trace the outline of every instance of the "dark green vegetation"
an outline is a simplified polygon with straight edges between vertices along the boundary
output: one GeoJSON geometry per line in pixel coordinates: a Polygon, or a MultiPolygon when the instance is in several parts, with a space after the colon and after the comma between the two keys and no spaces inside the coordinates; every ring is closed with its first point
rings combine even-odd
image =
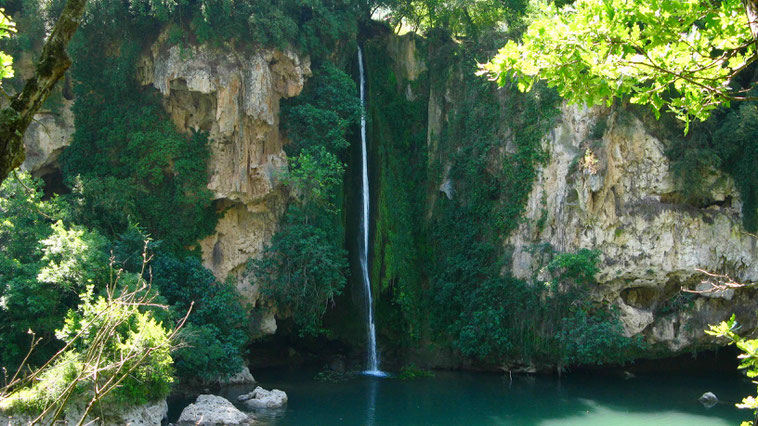
{"type": "Polygon", "coordinates": [[[742,200],[742,215],[745,228],[752,233],[758,231],[758,146],[755,142],[758,135],[758,104],[754,102],[745,102],[737,104],[731,108],[723,108],[715,111],[710,119],[703,123],[692,124],[692,132],[685,137],[673,130],[668,132],[672,143],[667,152],[671,160],[671,168],[683,197],[681,201],[703,207],[716,203],[705,196],[712,188],[725,184],[714,178],[715,171],[722,171],[733,178],[742,200]]]}
{"type": "MultiPolygon", "coordinates": [[[[360,12],[359,2],[352,0],[281,0],[267,1],[195,0],[166,1],[160,0],[125,0],[119,1],[93,0],[92,15],[98,20],[102,16],[119,19],[127,17],[152,29],[170,27],[169,37],[174,41],[209,43],[250,43],[259,45],[281,47],[293,46],[317,57],[331,52],[330,48],[342,41],[354,38],[357,30],[356,17],[360,12]]],[[[103,23],[108,24],[109,20],[102,19],[103,23]]]]}
{"type": "MultiPolygon", "coordinates": [[[[63,318],[79,306],[86,289],[91,287],[96,295],[102,295],[114,271],[122,268],[126,274],[142,274],[171,306],[170,314],[157,317],[168,330],[186,314],[191,302],[197,302],[181,337],[186,347],[175,352],[178,377],[183,381],[207,380],[235,373],[242,365],[242,350],[247,342],[245,310],[232,284],[219,282],[201,265],[193,248],[197,240],[214,230],[217,214],[206,186],[208,150],[205,134],[183,135],[174,128],[155,93],[139,86],[136,80],[137,58],[143,46],[151,42],[149,35],[158,32],[154,21],[134,14],[121,2],[92,2],[87,19],[69,47],[75,63],[71,75],[74,81],[76,131],[72,144],[61,157],[62,176],[69,192],[44,200],[39,184],[22,175],[8,179],[2,187],[2,258],[0,294],[4,300],[0,312],[2,350],[0,364],[12,372],[30,346],[29,329],[43,339],[32,355],[31,366],[39,365],[64,344],[53,335],[63,326],[63,318]],[[149,264],[143,269],[142,256],[147,238],[155,240],[148,245],[149,264]]],[[[21,22],[37,23],[45,15],[38,2],[13,2],[9,6],[21,22]]],[[[34,44],[40,25],[30,25],[20,43],[34,44]]],[[[44,12],[53,14],[59,3],[54,1],[44,12]]]]}
{"type": "Polygon", "coordinates": [[[416,345],[423,332],[425,282],[424,278],[423,229],[426,170],[427,99],[428,84],[425,74],[409,84],[417,98],[410,100],[396,92],[407,81],[401,69],[386,52],[387,38],[366,43],[367,76],[369,91],[368,111],[370,120],[370,141],[373,146],[370,150],[376,170],[372,175],[376,190],[373,196],[376,200],[374,231],[372,281],[375,293],[382,292],[386,294],[385,301],[377,300],[377,311],[383,328],[391,332],[387,340],[400,343],[404,346],[416,345]]]}
{"type": "Polygon", "coordinates": [[[489,32],[504,22],[511,24],[517,23],[526,11],[529,2],[525,0],[489,0],[470,2],[452,2],[444,0],[383,0],[379,2],[392,10],[389,22],[394,25],[401,24],[416,31],[425,32],[442,30],[456,36],[477,38],[480,34],[489,32]]]}
{"type": "Polygon", "coordinates": [[[434,72],[429,80],[425,73],[411,82],[402,74],[403,66],[388,58],[386,41],[375,40],[367,44],[372,142],[378,187],[372,276],[382,295],[377,302],[378,324],[389,349],[403,353],[446,349],[471,362],[487,365],[531,364],[561,367],[588,364],[619,363],[635,358],[642,342],[626,338],[612,306],[590,303],[598,253],[587,250],[565,254],[546,249],[550,282],[529,282],[502,274],[511,260],[503,240],[518,227],[539,166],[548,159],[540,141],[552,125],[559,99],[553,91],[543,88],[526,95],[509,88],[498,94],[491,84],[475,76],[476,58],[487,57],[491,48],[487,38],[469,40],[457,46],[443,34],[437,34],[420,44],[429,50],[422,58],[434,72]],[[427,142],[427,127],[418,123],[429,123],[440,122],[440,130],[427,142]],[[427,116],[429,103],[439,105],[439,116],[427,116]],[[438,187],[446,184],[452,200],[438,187]]]}
{"type": "Polygon", "coordinates": [[[2,343],[1,364],[13,372],[30,347],[31,337],[27,330],[33,330],[43,340],[33,353],[30,365],[40,365],[63,345],[55,336],[89,291],[100,296],[112,281],[116,270],[121,269],[126,275],[122,281],[127,285],[142,277],[152,280],[153,289],[158,291],[160,302],[169,302],[171,309],[168,314],[160,312],[155,318],[169,329],[188,312],[190,302],[196,302],[187,326],[182,332],[182,341],[190,346],[175,353],[177,372],[182,380],[206,380],[235,373],[242,365],[241,352],[247,340],[244,328],[247,318],[239,297],[231,284],[218,282],[193,256],[180,261],[169,251],[160,248],[160,241],[148,243],[148,252],[155,257],[143,271],[142,255],[147,237],[141,229],[134,225],[112,238],[73,221],[75,209],[68,198],[59,196],[43,201],[39,183],[20,173],[2,183],[0,203],[3,219],[0,229],[3,254],[0,270],[0,278],[3,282],[0,337],[2,343]]]}
{"type": "MultiPolygon", "coordinates": [[[[280,125],[291,142],[287,147],[289,170],[274,177],[290,191],[290,201],[277,231],[261,258],[250,260],[248,272],[283,317],[291,317],[301,337],[321,335],[348,340],[322,319],[330,306],[347,301],[350,193],[346,171],[361,112],[354,78],[350,76],[359,19],[375,4],[334,0],[233,1],[229,0],[92,0],[86,21],[70,48],[75,62],[69,79],[75,99],[76,134],[61,158],[63,193],[45,199],[39,183],[22,174],[5,182],[0,192],[0,364],[13,370],[30,345],[29,328],[44,339],[30,362],[37,366],[62,347],[111,284],[113,269],[123,269],[125,284],[149,280],[157,302],[169,305],[166,311],[143,308],[128,314],[128,325],[117,334],[126,341],[145,330],[157,341],[192,309],[180,336],[184,346],[149,362],[155,366],[116,396],[120,402],[136,403],[165,395],[173,375],[185,384],[201,384],[238,372],[250,341],[248,312],[233,286],[235,277],[220,281],[200,262],[196,241],[212,233],[220,214],[207,187],[209,140],[203,132],[183,134],[174,127],[155,91],[136,82],[138,58],[163,30],[174,44],[210,43],[244,51],[262,46],[291,47],[310,54],[314,72],[300,96],[282,103],[280,125]],[[150,256],[143,270],[144,248],[150,256]]],[[[381,345],[401,363],[414,358],[423,367],[429,353],[439,351],[446,365],[493,368],[532,365],[561,369],[577,365],[622,363],[637,356],[644,347],[640,341],[624,337],[614,306],[592,302],[599,254],[588,249],[563,254],[543,246],[547,279],[522,280],[505,273],[511,260],[506,240],[519,226],[539,166],[549,160],[541,139],[554,124],[559,96],[540,83],[527,95],[509,87],[498,91],[491,82],[475,76],[476,62],[488,59],[505,36],[492,28],[507,21],[510,38],[517,32],[526,3],[483,1],[459,7],[444,1],[387,1],[394,24],[402,20],[426,34],[415,39],[417,57],[426,67],[413,76],[384,24],[366,23],[363,44],[366,54],[372,190],[372,270],[381,345]]],[[[743,195],[746,225],[753,230],[758,222],[758,166],[752,142],[758,134],[756,105],[748,103],[713,118],[711,132],[694,132],[671,148],[674,172],[681,176],[688,203],[709,204],[698,190],[710,182],[704,171],[717,167],[732,173],[743,195]]],[[[57,0],[42,8],[33,0],[7,2],[33,32],[17,41],[16,52],[40,44],[41,20],[61,5],[57,0]]],[[[421,377],[427,372],[408,363],[402,376],[421,377]]],[[[76,349],[85,354],[92,341],[76,349]]],[[[324,380],[342,379],[324,372],[324,380]]],[[[334,321],[358,322],[355,316],[334,321]]],[[[533,225],[545,227],[545,217],[533,225]]]]}
{"type": "Polygon", "coordinates": [[[317,69],[302,95],[283,106],[282,121],[293,142],[287,148],[291,168],[282,178],[294,196],[278,231],[260,259],[250,261],[248,271],[262,283],[262,292],[276,301],[278,305],[290,309],[301,334],[315,335],[322,332],[321,319],[327,308],[342,291],[346,283],[347,253],[343,248],[344,234],[340,206],[345,156],[349,143],[345,138],[346,132],[359,122],[361,111],[356,85],[350,77],[327,62],[317,69]]]}
{"type": "Polygon", "coordinates": [[[26,379],[31,386],[19,390],[3,401],[3,409],[36,413],[49,407],[56,409],[63,403],[58,398],[67,394],[74,402],[89,397],[96,376],[104,396],[110,384],[117,383],[102,401],[121,405],[139,404],[164,397],[168,394],[173,372],[168,330],[174,328],[174,323],[160,319],[160,313],[152,308],[143,308],[135,293],[146,295],[144,280],[138,271],[115,272],[108,253],[123,253],[128,240],[122,236],[111,241],[98,232],[70,222],[70,205],[60,197],[43,201],[39,183],[23,173],[7,179],[0,187],[0,240],[3,253],[0,271],[2,306],[0,310],[0,363],[11,378],[32,346],[36,344],[26,365],[36,369],[58,352],[47,368],[26,379]],[[123,303],[112,303],[113,292],[134,293],[125,297],[117,296],[123,303]]]}
{"type": "Polygon", "coordinates": [[[456,96],[449,124],[442,132],[437,155],[432,160],[432,166],[441,178],[444,172],[454,182],[455,194],[452,200],[441,195],[435,204],[429,237],[435,266],[430,272],[430,287],[433,299],[430,308],[438,320],[433,325],[433,332],[441,339],[452,339],[451,344],[466,356],[494,364],[525,363],[555,365],[598,364],[628,360],[637,343],[623,337],[620,324],[607,306],[596,306],[589,302],[596,269],[597,253],[584,250],[574,254],[557,254],[547,266],[552,276],[551,282],[527,282],[501,274],[509,259],[501,241],[521,224],[521,215],[536,175],[536,167],[548,159],[541,145],[542,137],[552,124],[558,98],[552,91],[540,89],[527,97],[507,88],[508,103],[499,102],[493,89],[484,82],[473,77],[474,58],[469,56],[451,77],[458,80],[456,96]],[[514,147],[501,152],[502,134],[511,134],[507,143],[514,147]],[[498,117],[510,117],[505,127],[498,117]]]}

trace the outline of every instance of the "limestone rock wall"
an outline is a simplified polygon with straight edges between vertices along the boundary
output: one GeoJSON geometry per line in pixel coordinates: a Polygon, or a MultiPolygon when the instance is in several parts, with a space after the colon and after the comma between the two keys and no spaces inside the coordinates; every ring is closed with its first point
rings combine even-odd
{"type": "Polygon", "coordinates": [[[24,133],[24,141],[26,152],[26,157],[20,168],[30,172],[37,177],[55,171],[58,167],[58,158],[63,149],[70,144],[74,131],[74,118],[72,110],[73,101],[64,100],[62,105],[55,111],[44,110],[35,115],[35,118],[24,133]]]}
{"type": "MultiPolygon", "coordinates": [[[[164,33],[141,58],[138,68],[138,80],[145,86],[153,86],[163,95],[164,107],[178,129],[183,132],[202,131],[209,134],[211,157],[209,163],[208,187],[212,192],[222,214],[214,234],[198,242],[203,254],[203,263],[222,281],[230,275],[238,277],[238,289],[253,308],[262,304],[257,286],[242,277],[246,261],[251,257],[259,255],[275,231],[286,206],[288,196],[278,183],[278,174],[288,166],[283,147],[286,141],[279,131],[279,107],[281,99],[298,96],[311,72],[309,58],[287,50],[249,48],[241,50],[223,47],[168,45],[164,33]]],[[[35,118],[25,135],[26,159],[22,167],[38,176],[55,171],[59,153],[70,144],[74,130],[73,101],[58,95],[63,102],[52,111],[42,110],[35,118]]],[[[253,333],[271,334],[277,329],[272,307],[257,310],[259,329],[253,333]]],[[[31,60],[18,62],[18,71],[23,77],[26,69],[33,70],[31,60]]]]}
{"type": "MultiPolygon", "coordinates": [[[[34,117],[24,135],[24,144],[26,152],[25,160],[20,168],[38,177],[56,171],[58,167],[58,158],[63,149],[70,144],[74,131],[74,115],[72,110],[73,100],[64,96],[70,93],[70,82],[64,78],[53,90],[48,101],[34,117]]],[[[13,66],[16,73],[25,81],[34,75],[34,60],[31,52],[22,52],[13,66]]],[[[0,101],[0,106],[4,106],[8,102],[4,99],[0,101]]]]}
{"type": "MultiPolygon", "coordinates": [[[[185,132],[204,131],[209,134],[211,153],[208,184],[223,214],[214,234],[200,241],[204,264],[221,280],[231,274],[238,277],[238,290],[253,307],[261,304],[258,287],[241,277],[248,259],[260,254],[275,231],[286,206],[287,195],[278,184],[278,175],[288,164],[283,148],[286,142],[279,132],[279,106],[281,98],[298,96],[311,73],[309,59],[288,51],[261,49],[246,51],[198,46],[167,46],[161,36],[140,64],[139,77],[143,85],[152,85],[163,94],[165,107],[178,129],[185,132]]],[[[261,334],[270,334],[276,330],[272,309],[265,308],[259,321],[261,334]]]]}
{"type": "Polygon", "coordinates": [[[523,278],[539,277],[545,263],[543,247],[547,244],[559,252],[573,252],[583,248],[596,249],[601,252],[601,269],[594,295],[597,299],[617,304],[627,335],[642,335],[655,348],[668,352],[678,352],[707,344],[711,341],[703,332],[707,325],[725,319],[734,312],[747,328],[755,327],[755,315],[758,305],[746,291],[733,291],[697,296],[680,293],[681,287],[696,288],[705,277],[697,269],[727,274],[738,281],[754,281],[758,279],[756,239],[746,234],[741,224],[739,195],[731,179],[714,171],[710,194],[711,202],[704,208],[679,203],[665,148],[665,143],[652,135],[641,121],[627,111],[564,106],[558,123],[544,141],[551,160],[542,169],[529,197],[522,226],[506,241],[513,249],[512,273],[523,278]]]}

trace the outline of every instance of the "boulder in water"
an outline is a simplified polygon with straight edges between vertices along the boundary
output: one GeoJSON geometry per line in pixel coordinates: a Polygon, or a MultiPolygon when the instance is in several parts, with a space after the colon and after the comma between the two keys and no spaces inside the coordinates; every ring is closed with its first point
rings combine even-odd
{"type": "Polygon", "coordinates": [[[281,408],[287,403],[288,399],[286,393],[280,390],[274,389],[270,391],[264,389],[260,387],[256,387],[253,391],[247,394],[241,395],[238,397],[238,401],[243,402],[248,407],[252,409],[265,408],[281,408]]]}
{"type": "Polygon", "coordinates": [[[718,403],[718,399],[716,395],[711,392],[707,392],[702,395],[702,396],[698,398],[698,400],[705,408],[709,408],[709,409],[716,405],[718,403]]]}
{"type": "Polygon", "coordinates": [[[199,425],[203,426],[220,425],[246,425],[251,424],[251,420],[246,414],[239,410],[230,402],[224,398],[216,395],[205,394],[199,396],[194,404],[191,404],[183,410],[177,424],[180,425],[199,425]]]}

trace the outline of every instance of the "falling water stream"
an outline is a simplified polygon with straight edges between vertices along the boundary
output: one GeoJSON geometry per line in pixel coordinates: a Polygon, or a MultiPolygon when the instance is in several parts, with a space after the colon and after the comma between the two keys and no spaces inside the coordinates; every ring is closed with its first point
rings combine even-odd
{"type": "Polygon", "coordinates": [[[361,117],[361,138],[362,160],[362,208],[361,225],[363,238],[359,254],[366,296],[367,328],[369,346],[368,351],[367,369],[364,373],[369,375],[382,376],[386,375],[379,368],[379,359],[376,347],[376,336],[371,285],[368,270],[369,240],[369,212],[370,200],[367,162],[367,148],[365,102],[365,80],[362,49],[358,47],[358,65],[360,77],[360,99],[362,112],[361,117]]]}

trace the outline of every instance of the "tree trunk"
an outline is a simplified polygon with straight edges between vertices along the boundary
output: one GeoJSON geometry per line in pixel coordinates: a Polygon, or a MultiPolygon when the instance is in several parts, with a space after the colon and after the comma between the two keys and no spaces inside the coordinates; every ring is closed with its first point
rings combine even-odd
{"type": "Polygon", "coordinates": [[[11,171],[21,165],[25,158],[25,151],[23,143],[23,135],[35,115],[47,98],[53,88],[63,75],[70,65],[71,61],[66,50],[70,41],[81,21],[87,0],[67,0],[66,4],[42,50],[40,57],[36,65],[34,76],[27,81],[22,92],[13,98],[9,106],[0,111],[0,183],[4,180],[11,171]]]}
{"type": "Polygon", "coordinates": [[[758,42],[758,0],[742,0],[745,7],[749,25],[753,38],[758,42]]]}

